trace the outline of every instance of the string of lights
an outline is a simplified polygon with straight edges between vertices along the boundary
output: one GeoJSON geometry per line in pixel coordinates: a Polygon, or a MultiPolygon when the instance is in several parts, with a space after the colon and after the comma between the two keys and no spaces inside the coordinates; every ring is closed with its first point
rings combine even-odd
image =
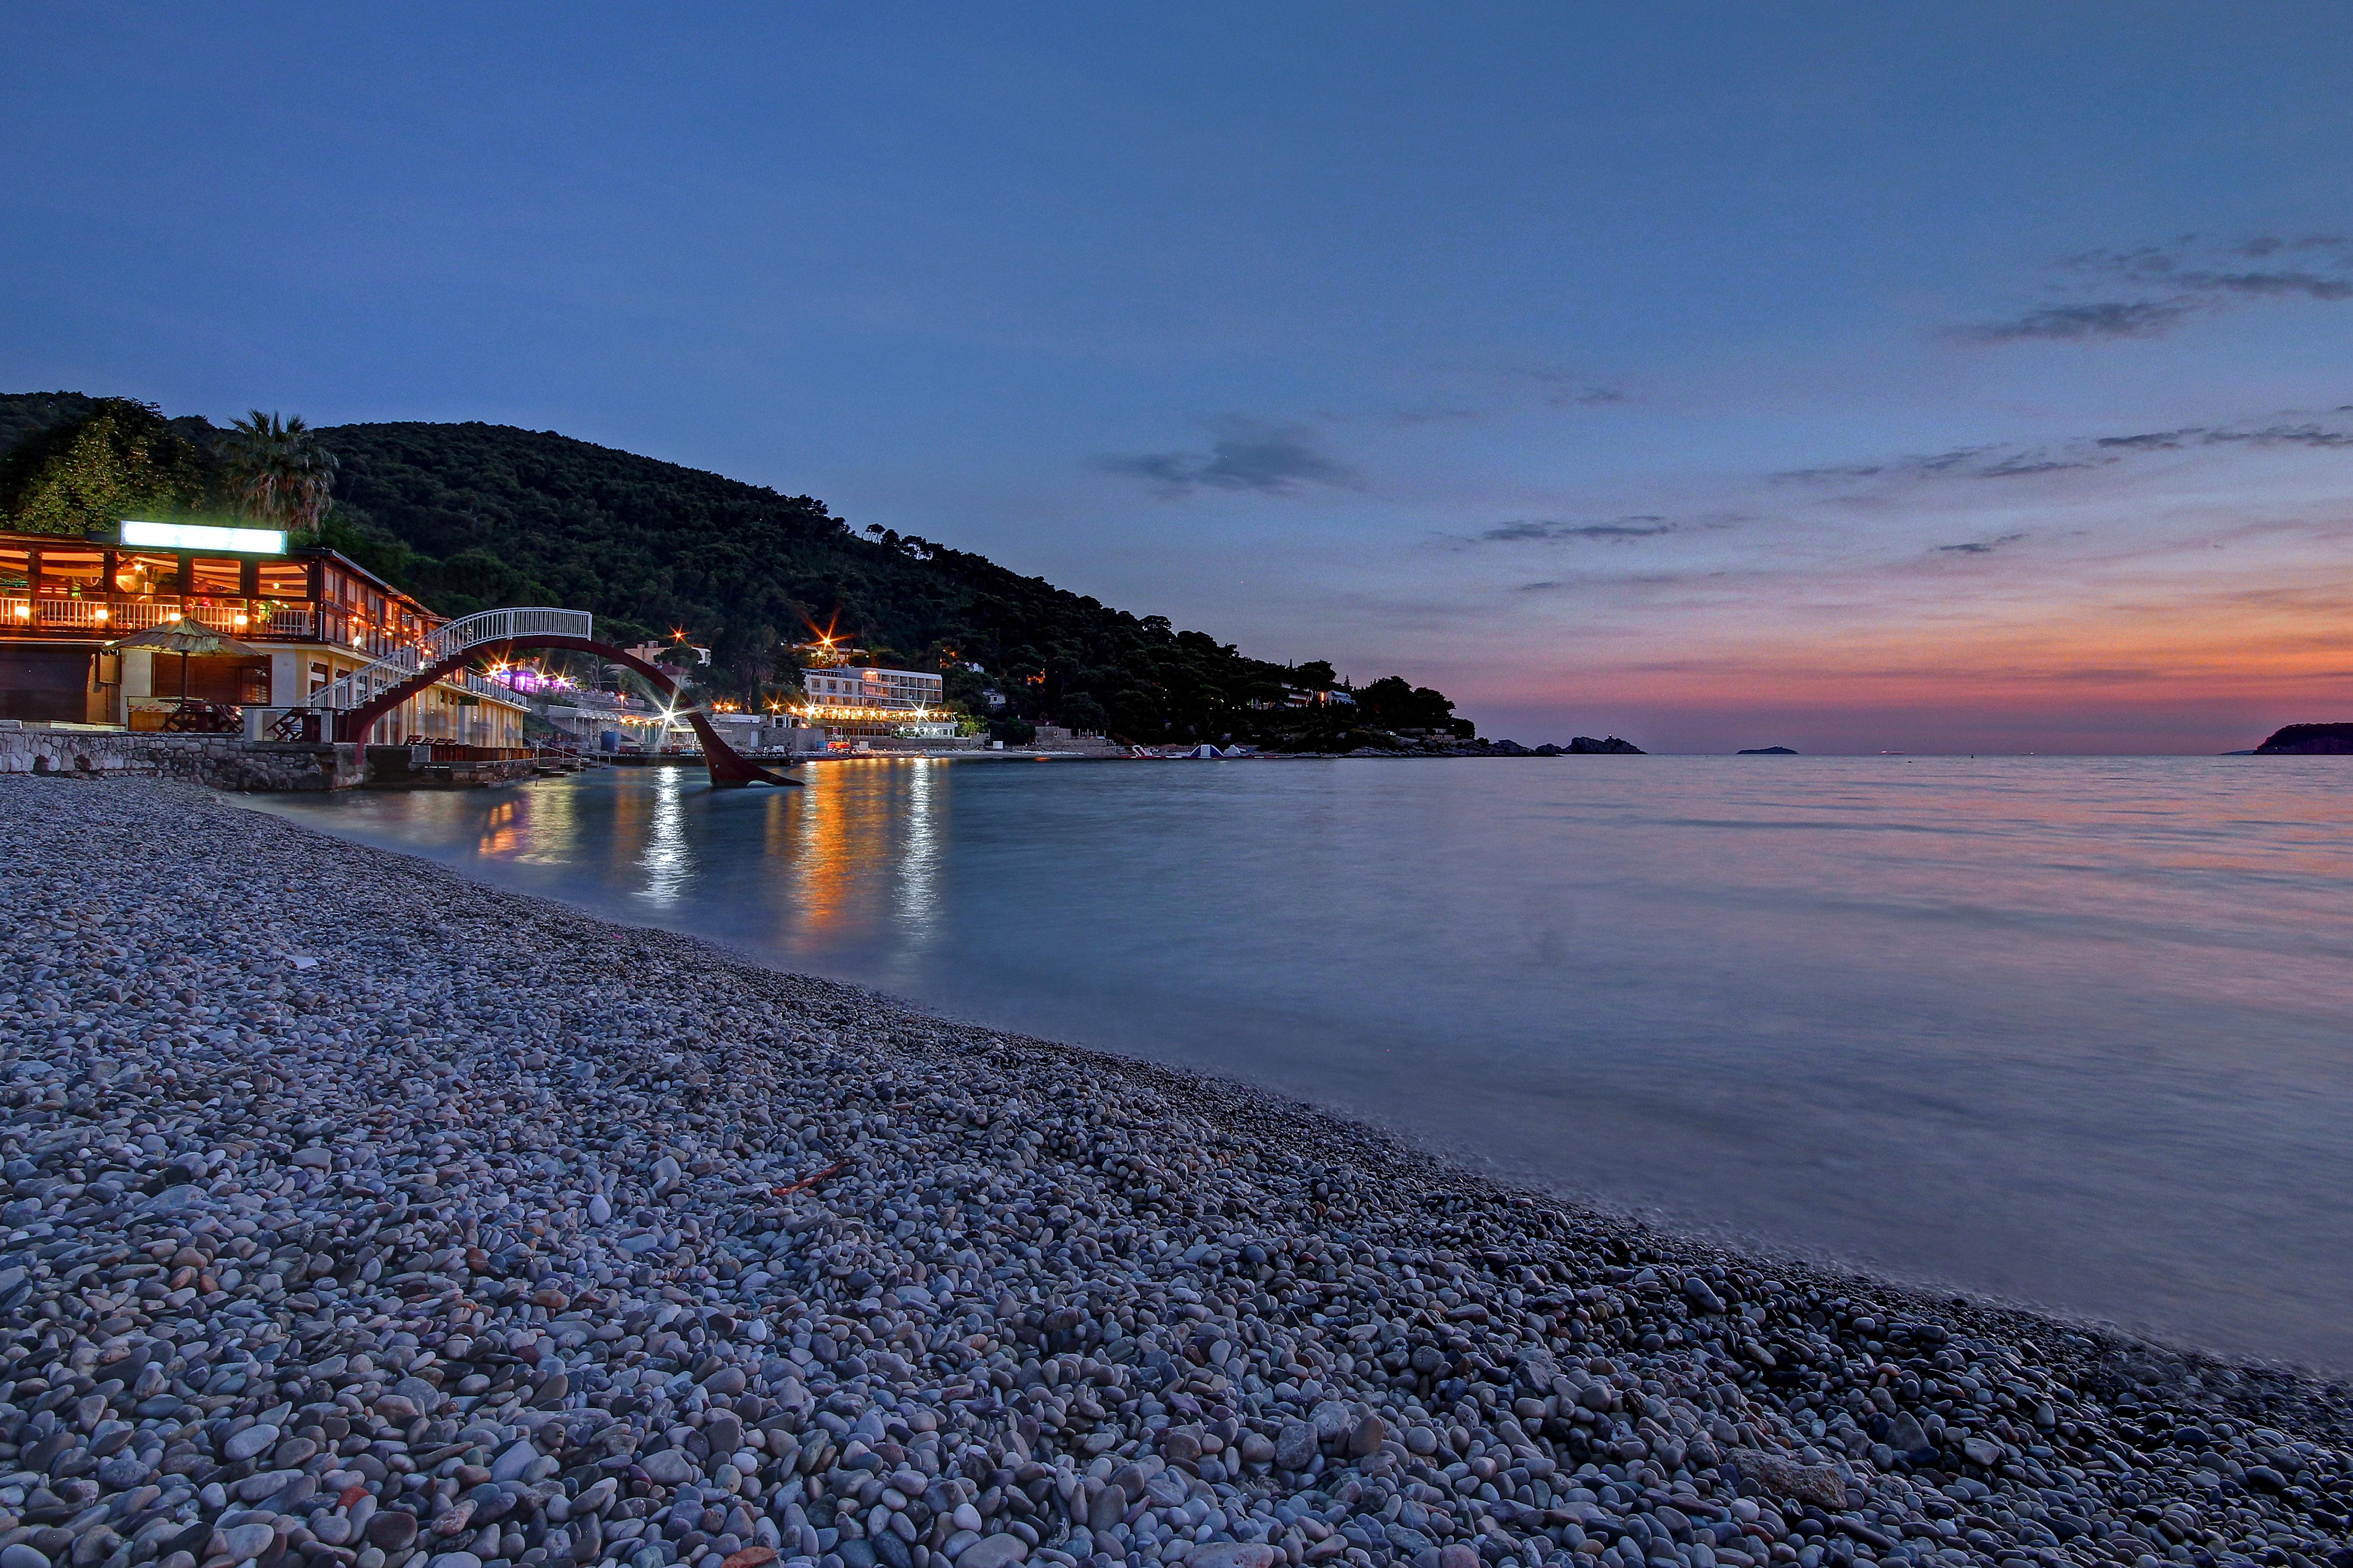
{"type": "Polygon", "coordinates": [[[879,703],[834,705],[830,704],[805,703],[782,710],[792,716],[811,719],[867,721],[914,721],[945,720],[957,716],[954,710],[920,707],[901,707],[879,703]]]}

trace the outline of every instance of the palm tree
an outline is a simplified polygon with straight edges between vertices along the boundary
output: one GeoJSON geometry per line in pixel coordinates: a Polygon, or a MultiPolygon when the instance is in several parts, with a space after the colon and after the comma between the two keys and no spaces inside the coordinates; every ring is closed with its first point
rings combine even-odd
{"type": "Polygon", "coordinates": [[[299,416],[283,419],[256,409],[234,424],[226,444],[227,476],[238,504],[252,517],[284,528],[290,532],[318,532],[329,506],[337,461],[299,416]]]}

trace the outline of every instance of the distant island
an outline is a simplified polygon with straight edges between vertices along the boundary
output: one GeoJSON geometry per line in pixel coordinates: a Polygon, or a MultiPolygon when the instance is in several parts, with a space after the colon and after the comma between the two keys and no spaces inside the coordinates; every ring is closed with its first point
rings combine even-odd
{"type": "Polygon", "coordinates": [[[2276,731],[2253,753],[2259,755],[2297,754],[2353,754],[2353,722],[2291,724],[2276,731]]]}
{"type": "Polygon", "coordinates": [[[1796,755],[1800,754],[1789,747],[1779,746],[1743,749],[1737,752],[1736,755],[1796,755]]]}

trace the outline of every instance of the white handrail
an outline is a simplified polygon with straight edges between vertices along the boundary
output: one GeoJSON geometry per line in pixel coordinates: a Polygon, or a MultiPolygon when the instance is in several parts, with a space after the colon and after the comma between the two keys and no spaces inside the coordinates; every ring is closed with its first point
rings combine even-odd
{"type": "Polygon", "coordinates": [[[489,610],[448,622],[422,637],[340,678],[310,697],[306,707],[342,710],[355,708],[429,667],[476,647],[531,635],[554,635],[593,639],[593,616],[590,612],[542,606],[489,610]]]}
{"type": "Polygon", "coordinates": [[[314,619],[308,606],[241,599],[227,605],[194,605],[168,602],[9,596],[0,598],[0,628],[53,628],[120,635],[142,630],[182,617],[236,637],[292,637],[311,636],[314,619]]]}

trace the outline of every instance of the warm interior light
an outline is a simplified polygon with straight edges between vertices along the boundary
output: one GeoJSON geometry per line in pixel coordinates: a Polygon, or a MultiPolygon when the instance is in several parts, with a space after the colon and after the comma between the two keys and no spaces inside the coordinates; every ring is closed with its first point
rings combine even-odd
{"type": "Polygon", "coordinates": [[[97,621],[103,622],[110,618],[110,612],[105,606],[99,606],[94,611],[94,617],[97,621]]]}

